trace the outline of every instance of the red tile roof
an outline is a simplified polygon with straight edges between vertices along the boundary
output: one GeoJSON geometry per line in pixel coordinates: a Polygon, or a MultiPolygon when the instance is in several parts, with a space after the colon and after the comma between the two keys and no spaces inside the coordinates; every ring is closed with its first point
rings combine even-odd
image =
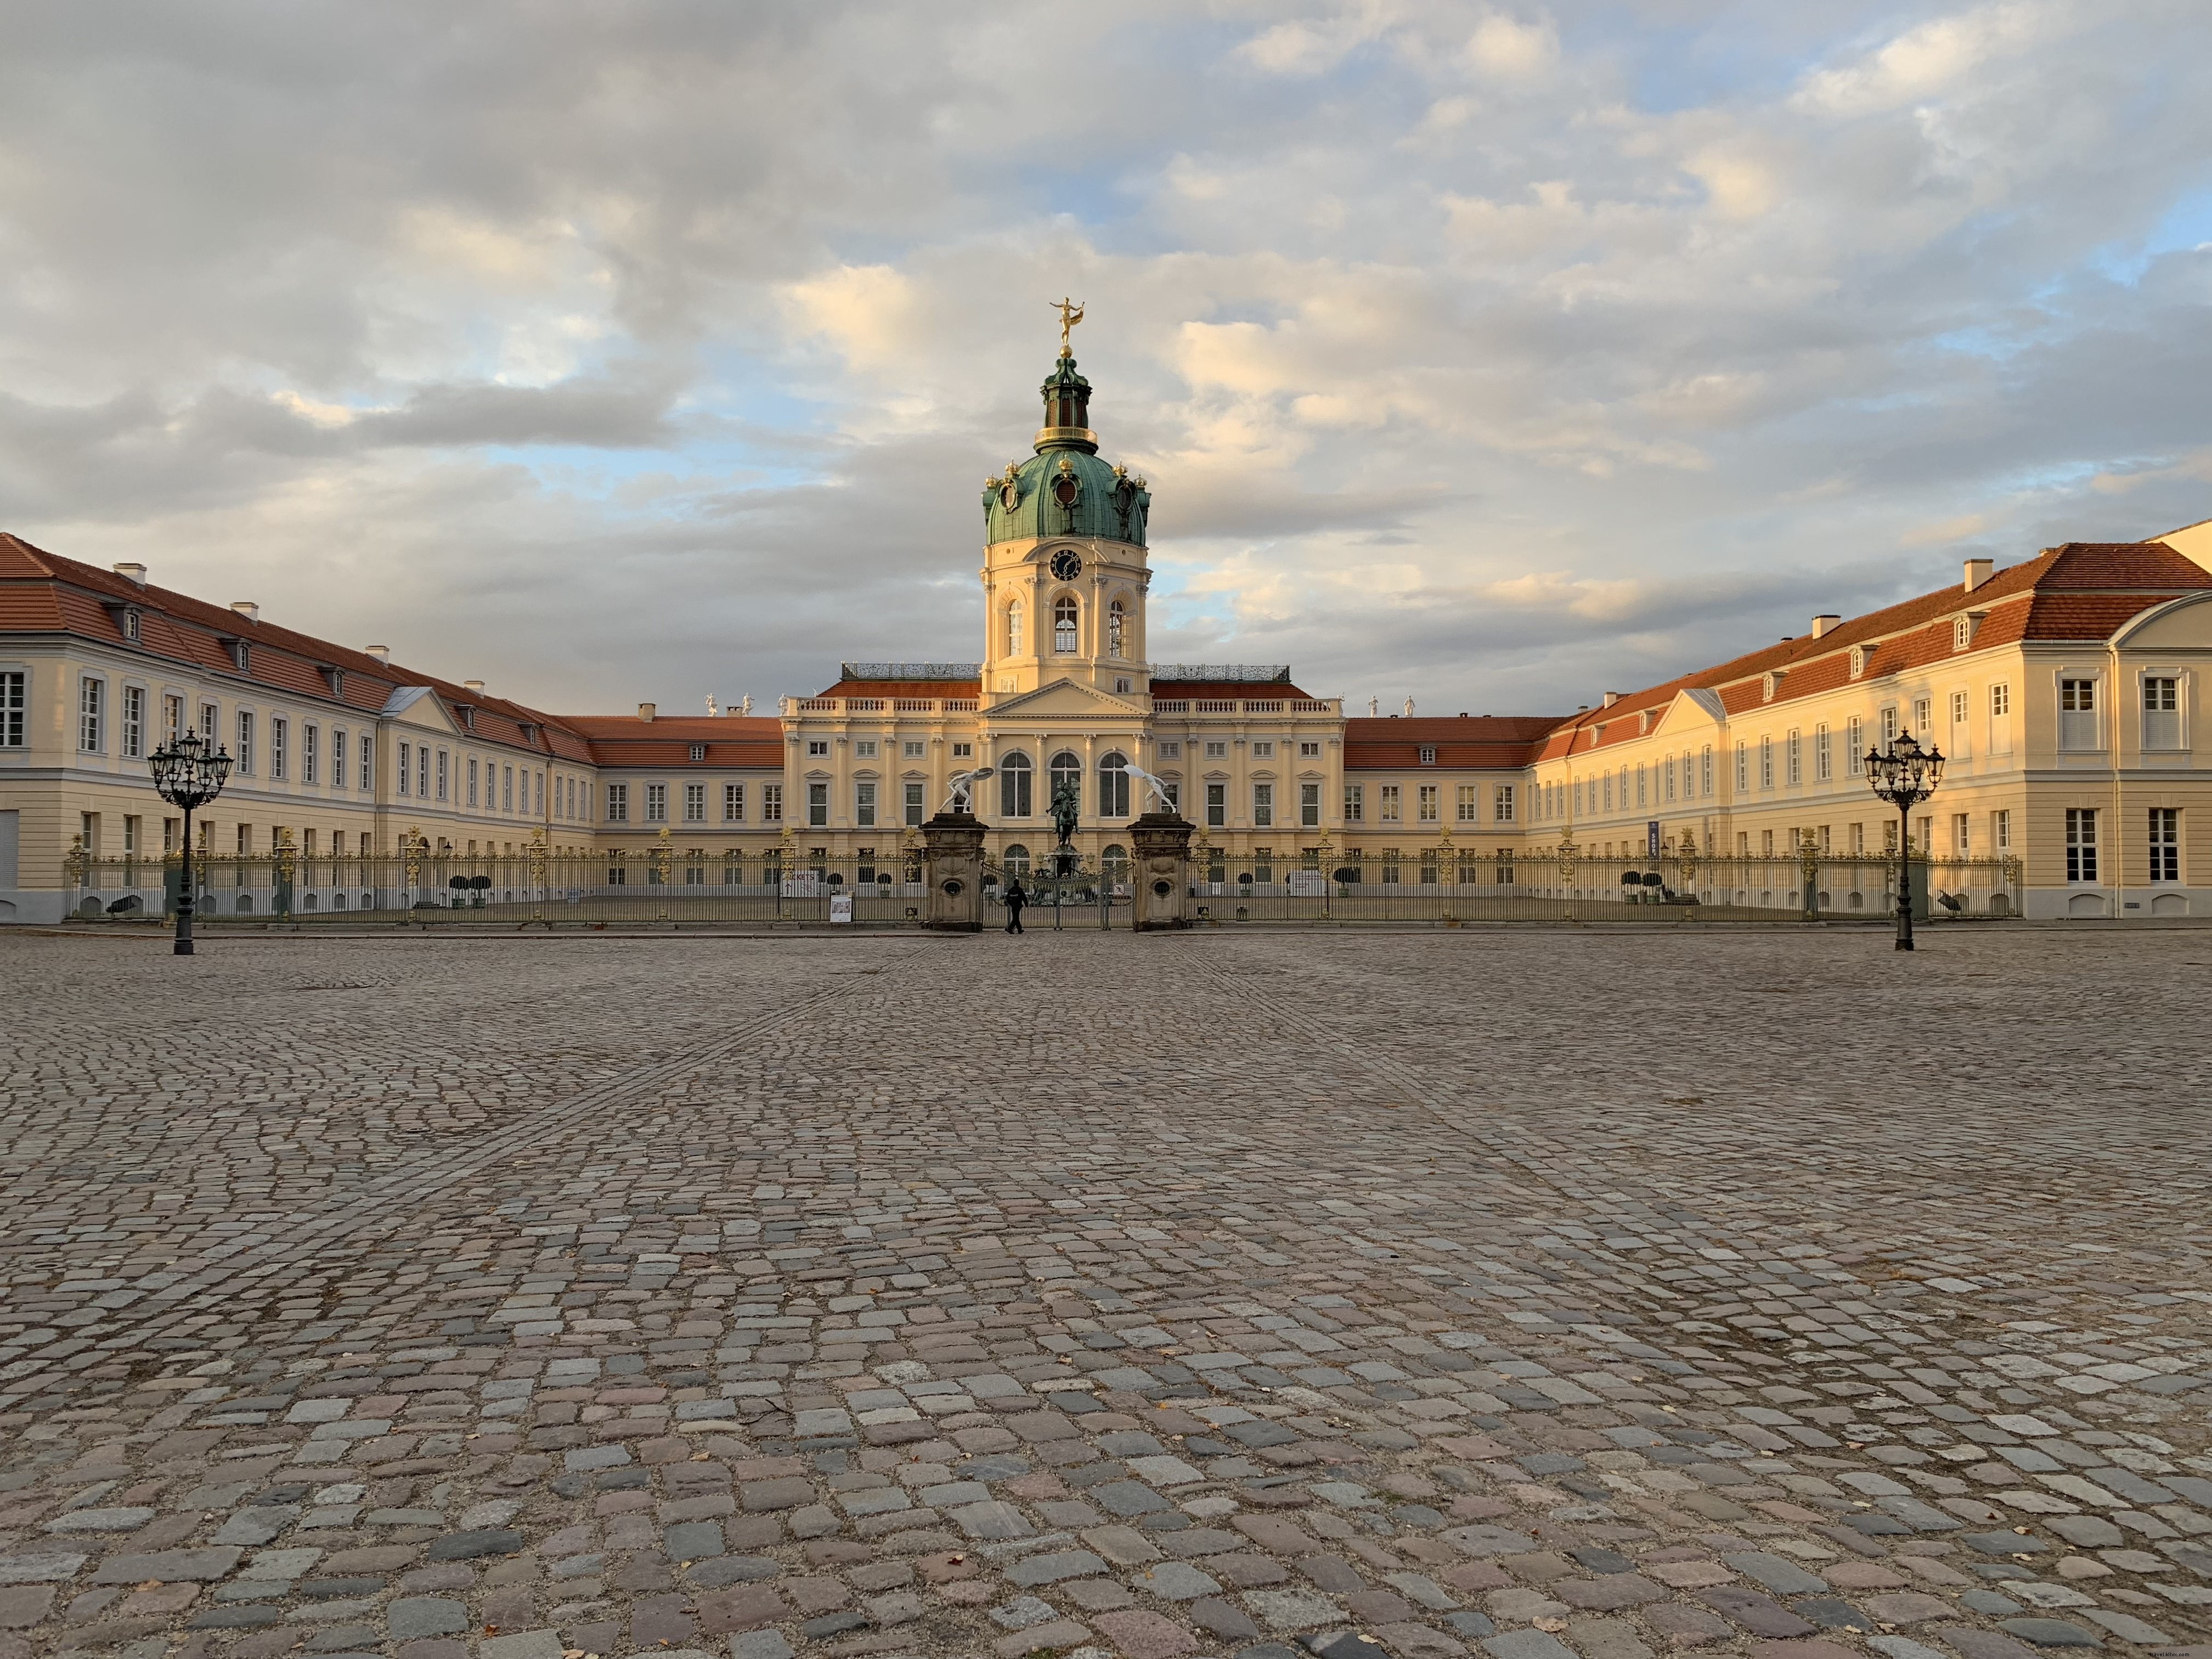
{"type": "Polygon", "coordinates": [[[979,681],[867,680],[842,680],[817,695],[821,698],[944,699],[976,698],[981,695],[979,681]]]}
{"type": "Polygon", "coordinates": [[[1284,700],[1313,701],[1309,695],[1288,681],[1276,680],[1205,681],[1153,679],[1150,688],[1153,698],[1255,701],[1284,700]]]}
{"type": "Polygon", "coordinates": [[[150,584],[143,587],[120,575],[36,548],[15,536],[0,532],[0,629],[64,632],[189,665],[195,671],[372,715],[381,710],[395,690],[428,686],[454,719],[481,740],[582,763],[591,758],[586,744],[562,719],[367,654],[150,584]],[[138,612],[141,635],[135,645],[124,637],[120,617],[126,608],[138,612]],[[247,646],[246,667],[241,672],[231,653],[231,641],[247,646]],[[340,672],[339,688],[333,691],[325,669],[340,672]]]}
{"type": "Polygon", "coordinates": [[[1844,622],[1818,638],[1808,635],[1780,641],[1723,663],[1623,696],[1610,707],[1590,708],[1563,722],[1541,750],[1545,758],[1609,745],[1640,736],[1639,714],[1659,715],[1686,690],[1711,691],[1731,715],[1765,703],[1765,676],[1780,673],[1771,702],[1785,702],[1832,690],[1850,681],[1849,653],[1856,645],[1867,654],[1862,678],[1880,678],[1954,654],[1952,623],[1962,613],[1982,617],[1972,649],[2033,641],[2104,641],[2143,611],[2187,592],[2212,588],[2212,573],[2161,543],[2069,543],[1997,572],[1971,592],[1954,585],[1844,622]],[[1595,744],[1582,733],[1597,732],[1595,744]]]}
{"type": "Polygon", "coordinates": [[[1345,721],[1345,768],[1351,770],[1419,768],[1421,748],[1434,748],[1437,767],[1514,769],[1529,765],[1547,735],[1559,724],[1558,716],[1461,716],[1454,718],[1403,717],[1355,718],[1345,721]]]}
{"type": "Polygon", "coordinates": [[[636,716],[570,716],[568,722],[588,743],[593,757],[600,765],[620,767],[702,765],[781,770],[785,740],[780,719],[750,717],[658,717],[649,721],[636,716]],[[694,762],[690,754],[693,744],[705,745],[704,757],[694,762]]]}

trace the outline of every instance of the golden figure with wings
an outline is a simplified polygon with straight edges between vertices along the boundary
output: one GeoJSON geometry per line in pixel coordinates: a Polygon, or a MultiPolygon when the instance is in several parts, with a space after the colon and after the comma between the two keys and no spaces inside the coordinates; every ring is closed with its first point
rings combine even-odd
{"type": "Polygon", "coordinates": [[[1070,336],[1073,327],[1084,319],[1084,302],[1076,302],[1064,297],[1060,302],[1050,302],[1061,314],[1061,356],[1072,356],[1070,336]]]}

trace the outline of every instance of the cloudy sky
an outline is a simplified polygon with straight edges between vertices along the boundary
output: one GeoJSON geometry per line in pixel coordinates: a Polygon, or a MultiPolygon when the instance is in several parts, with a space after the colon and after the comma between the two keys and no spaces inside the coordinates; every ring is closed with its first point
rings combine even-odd
{"type": "Polygon", "coordinates": [[[1620,0],[1540,3],[784,3],[29,0],[11,9],[0,69],[0,526],[87,561],[143,560],[158,580],[570,713],[815,690],[844,658],[975,656],[981,479],[1028,447],[1062,293],[1088,302],[1077,341],[1104,448],[1154,485],[1155,655],[1164,660],[1291,661],[1309,690],[1440,712],[1555,712],[1953,579],[1966,555],[2011,562],[2065,538],[2132,538],[2212,515],[2212,9],[2199,0],[1620,0]]]}

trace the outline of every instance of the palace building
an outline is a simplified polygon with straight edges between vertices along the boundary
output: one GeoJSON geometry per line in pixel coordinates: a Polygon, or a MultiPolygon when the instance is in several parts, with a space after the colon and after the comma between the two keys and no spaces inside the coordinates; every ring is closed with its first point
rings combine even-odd
{"type": "Polygon", "coordinates": [[[100,570],[0,534],[0,921],[53,922],[73,911],[72,860],[161,857],[174,850],[182,820],[153,793],[146,756],[188,726],[228,746],[237,763],[228,788],[195,823],[200,848],[217,854],[353,856],[415,843],[454,857],[659,848],[721,880],[796,858],[860,864],[908,856],[956,774],[991,767],[973,800],[999,867],[1020,872],[1053,845],[1052,799],[1072,784],[1081,805],[1075,843],[1093,869],[1122,861],[1152,774],[1196,829],[1194,878],[1273,880],[1301,866],[1379,885],[1475,884],[1504,857],[1570,848],[1592,858],[1645,855],[1880,857],[1898,828],[1863,775],[1865,750],[1907,728],[1951,757],[1947,781],[1911,825],[1915,848],[1942,859],[2018,860],[2023,906],[2039,916],[2207,915],[2212,897],[2212,747],[2199,752],[2195,726],[2212,638],[2212,521],[2141,543],[2068,544],[2002,570],[1974,559],[1957,583],[1862,617],[1815,617],[1804,635],[1564,716],[1347,717],[1340,700],[1302,688],[1288,665],[1157,664],[1148,650],[1152,494],[1146,478],[1103,459],[1066,331],[1030,450],[984,483],[980,660],[849,663],[816,696],[785,697],[774,717],[556,714],[281,626],[248,602],[221,606],[151,585],[142,564],[100,570]]]}

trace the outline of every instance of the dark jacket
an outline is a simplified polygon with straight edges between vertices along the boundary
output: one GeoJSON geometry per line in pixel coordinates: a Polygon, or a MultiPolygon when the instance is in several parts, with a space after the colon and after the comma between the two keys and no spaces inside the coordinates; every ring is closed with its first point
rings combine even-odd
{"type": "Polygon", "coordinates": [[[1008,909],[1018,911],[1030,902],[1028,895],[1017,879],[1007,889],[1003,902],[1008,909]]]}

